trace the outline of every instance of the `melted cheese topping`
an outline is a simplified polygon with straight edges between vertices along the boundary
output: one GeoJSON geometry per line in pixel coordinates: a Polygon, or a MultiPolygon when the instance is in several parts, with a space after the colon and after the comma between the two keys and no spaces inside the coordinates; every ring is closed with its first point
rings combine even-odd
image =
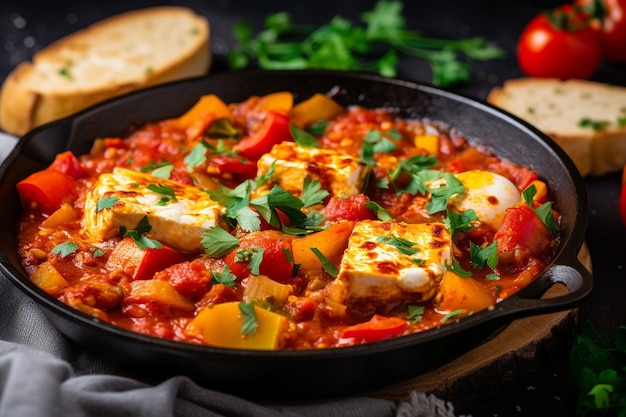
{"type": "Polygon", "coordinates": [[[145,215],[152,228],[145,236],[186,252],[194,252],[202,249],[201,242],[203,232],[219,223],[224,208],[209,198],[208,194],[194,187],[185,185],[172,181],[154,177],[148,174],[120,168],[116,168],[113,173],[100,175],[98,180],[86,195],[82,225],[92,239],[99,240],[109,239],[119,234],[120,225],[131,231],[145,215]],[[148,189],[151,184],[170,188],[177,198],[160,203],[164,195],[148,189]],[[119,198],[112,207],[97,211],[98,200],[113,196],[119,198]]]}
{"type": "Polygon", "coordinates": [[[301,196],[303,180],[308,176],[320,181],[322,188],[335,195],[355,195],[361,192],[366,172],[365,167],[356,158],[330,149],[308,148],[301,147],[293,142],[283,142],[274,146],[271,152],[262,156],[258,162],[258,169],[257,176],[266,175],[274,162],[274,173],[266,185],[256,192],[262,194],[269,191],[273,185],[278,185],[285,190],[297,196],[301,196]]]}
{"type": "Polygon", "coordinates": [[[451,237],[443,223],[427,223],[413,224],[397,222],[384,222],[376,220],[366,220],[357,223],[350,237],[347,249],[344,254],[336,281],[342,284],[346,304],[352,307],[359,305],[366,310],[383,308],[390,309],[403,299],[410,299],[414,301],[424,301],[433,297],[447,265],[452,263],[451,249],[452,245],[451,237]],[[411,245],[409,250],[402,250],[399,240],[411,245]]]}

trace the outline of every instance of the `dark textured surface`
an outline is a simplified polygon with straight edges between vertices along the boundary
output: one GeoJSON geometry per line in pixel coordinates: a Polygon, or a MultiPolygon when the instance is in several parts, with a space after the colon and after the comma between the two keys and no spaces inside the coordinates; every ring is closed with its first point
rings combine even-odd
{"type": "MultiPolygon", "coordinates": [[[[508,57],[499,61],[472,64],[473,81],[467,85],[450,88],[483,100],[491,88],[509,78],[522,76],[514,57],[515,42],[524,25],[534,14],[551,5],[562,3],[555,1],[506,2],[449,0],[425,2],[405,2],[407,25],[430,35],[451,38],[466,36],[484,36],[506,50],[508,57]]],[[[589,197],[590,215],[586,239],[592,258],[595,280],[594,292],[581,306],[580,319],[590,318],[599,331],[610,332],[619,325],[626,324],[626,309],[623,302],[626,286],[625,260],[626,231],[620,222],[617,206],[620,187],[620,175],[616,173],[600,178],[590,178],[585,181],[589,197]]],[[[60,0],[55,2],[4,0],[0,6],[0,79],[4,78],[14,66],[57,38],[75,31],[104,17],[130,9],[166,3],[135,0],[120,2],[93,2],[60,0]]],[[[176,3],[190,6],[210,19],[212,31],[212,44],[215,55],[213,71],[226,71],[224,52],[234,44],[232,25],[244,18],[259,28],[266,13],[289,10],[298,23],[322,24],[338,14],[356,21],[362,12],[373,8],[374,1],[350,1],[334,2],[321,0],[309,2],[265,1],[187,1],[176,3]]],[[[523,382],[510,393],[488,399],[458,412],[478,416],[503,416],[572,415],[574,392],[567,384],[567,350],[543,366],[543,371],[523,382]]],[[[430,82],[429,69],[419,60],[407,59],[401,62],[401,76],[419,81],[430,82]]],[[[593,79],[626,86],[626,67],[604,64],[593,79]]],[[[492,380],[505,380],[507,375],[491,375],[492,380]]]]}

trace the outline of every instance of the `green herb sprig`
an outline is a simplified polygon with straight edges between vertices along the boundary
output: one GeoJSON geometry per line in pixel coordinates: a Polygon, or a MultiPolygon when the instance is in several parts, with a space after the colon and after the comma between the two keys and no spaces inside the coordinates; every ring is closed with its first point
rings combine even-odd
{"type": "Polygon", "coordinates": [[[329,22],[318,27],[293,23],[288,12],[282,12],[268,15],[264,23],[264,29],[254,37],[251,23],[243,21],[234,26],[234,34],[238,41],[238,46],[229,51],[228,58],[231,69],[240,69],[250,66],[255,60],[262,69],[303,69],[307,68],[368,71],[391,77],[398,76],[398,55],[404,55],[425,61],[432,72],[432,84],[442,86],[470,81],[469,61],[501,59],[505,54],[502,50],[479,37],[450,40],[426,36],[418,31],[407,28],[403,13],[403,1],[379,0],[373,9],[362,14],[360,25],[337,15],[329,22]]]}

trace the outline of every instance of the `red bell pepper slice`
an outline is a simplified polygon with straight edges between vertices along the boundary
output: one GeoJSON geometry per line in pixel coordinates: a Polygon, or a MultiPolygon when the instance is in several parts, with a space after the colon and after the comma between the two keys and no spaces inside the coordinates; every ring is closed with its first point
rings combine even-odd
{"type": "Polygon", "coordinates": [[[123,270],[131,276],[133,280],[140,280],[151,279],[155,273],[180,262],[184,261],[184,257],[174,249],[164,245],[160,248],[152,248],[142,249],[138,247],[132,238],[126,238],[121,240],[111,254],[105,267],[110,270],[119,269],[123,270]]]}
{"type": "Polygon", "coordinates": [[[16,186],[23,205],[40,211],[44,213],[51,213],[60,208],[62,202],[67,198],[75,198],[77,191],[77,183],[75,179],[69,175],[54,169],[49,168],[44,170],[36,172],[19,182],[16,186]]]}
{"type": "Polygon", "coordinates": [[[359,342],[371,342],[400,336],[408,327],[406,320],[396,317],[386,317],[375,314],[369,321],[350,326],[344,329],[341,335],[342,338],[352,338],[359,342]]]}
{"type": "Polygon", "coordinates": [[[209,160],[209,164],[217,167],[221,175],[226,173],[242,175],[246,178],[255,178],[257,171],[257,163],[228,155],[218,155],[213,157],[209,160]]]}
{"type": "Polygon", "coordinates": [[[233,147],[233,150],[243,157],[255,161],[259,159],[264,154],[269,152],[274,145],[285,141],[289,141],[293,140],[290,130],[290,120],[288,116],[280,113],[270,111],[259,129],[243,139],[233,147]]]}

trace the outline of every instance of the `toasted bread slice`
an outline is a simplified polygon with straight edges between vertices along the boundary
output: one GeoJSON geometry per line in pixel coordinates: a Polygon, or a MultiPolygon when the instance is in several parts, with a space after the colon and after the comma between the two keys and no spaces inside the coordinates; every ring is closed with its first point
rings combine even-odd
{"type": "Polygon", "coordinates": [[[0,127],[7,132],[20,135],[39,125],[69,115],[101,101],[128,92],[163,82],[206,74],[211,64],[210,35],[208,20],[185,7],[164,6],[131,11],[105,19],[53,43],[36,54],[31,62],[23,62],[13,70],[4,81],[0,95],[0,127]]]}
{"type": "Polygon", "coordinates": [[[525,120],[549,136],[562,147],[575,164],[583,176],[598,176],[622,170],[626,162],[626,88],[612,85],[583,80],[572,80],[562,81],[557,79],[537,78],[520,78],[506,81],[503,86],[494,88],[487,97],[487,101],[525,120]]]}

